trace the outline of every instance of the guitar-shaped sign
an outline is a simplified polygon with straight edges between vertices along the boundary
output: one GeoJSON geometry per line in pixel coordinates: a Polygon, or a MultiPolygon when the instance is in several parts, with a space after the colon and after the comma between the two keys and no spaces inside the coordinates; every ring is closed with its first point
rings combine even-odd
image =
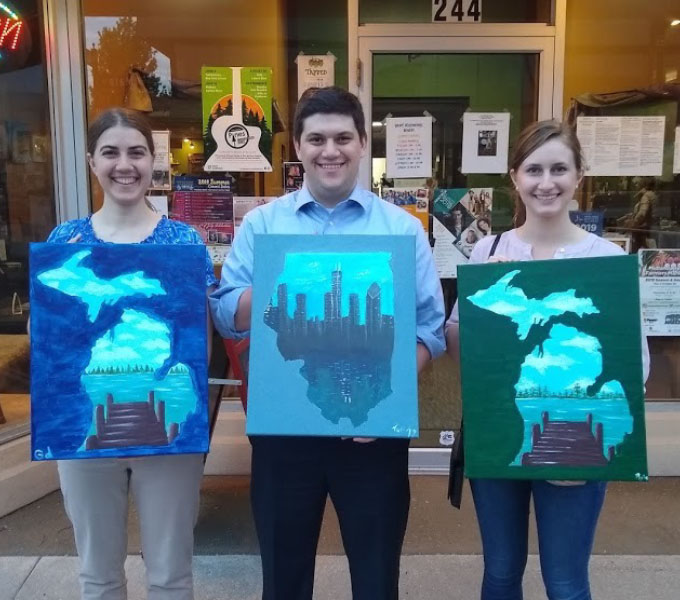
{"type": "Polygon", "coordinates": [[[207,160],[204,167],[204,171],[267,172],[272,171],[272,167],[266,156],[260,151],[259,144],[262,132],[259,127],[243,124],[241,84],[241,67],[232,67],[232,100],[233,114],[220,116],[214,122],[211,129],[211,134],[217,145],[217,149],[207,160]]]}

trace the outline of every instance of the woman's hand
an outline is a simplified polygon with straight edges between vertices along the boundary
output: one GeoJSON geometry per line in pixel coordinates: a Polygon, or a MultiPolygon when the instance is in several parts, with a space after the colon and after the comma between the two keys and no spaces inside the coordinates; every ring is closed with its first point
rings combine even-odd
{"type": "Polygon", "coordinates": [[[508,258],[502,255],[493,255],[488,258],[487,263],[496,263],[507,262],[511,262],[511,259],[508,258]]]}
{"type": "Polygon", "coordinates": [[[69,240],[68,241],[67,243],[76,243],[81,240],[82,235],[79,233],[77,234],[69,240]]]}

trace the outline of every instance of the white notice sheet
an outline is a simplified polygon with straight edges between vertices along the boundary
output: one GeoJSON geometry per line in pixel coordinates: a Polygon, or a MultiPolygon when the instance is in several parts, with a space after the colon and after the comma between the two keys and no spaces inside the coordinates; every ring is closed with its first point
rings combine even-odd
{"type": "Polygon", "coordinates": [[[586,175],[593,176],[662,176],[665,116],[613,117],[586,117],[582,116],[577,118],[577,135],[582,146],[586,163],[586,175]]]}
{"type": "Polygon", "coordinates": [[[428,178],[432,176],[432,117],[427,116],[423,117],[403,117],[386,119],[386,177],[391,178],[414,178],[421,177],[428,178]]]}
{"type": "Polygon", "coordinates": [[[465,112],[463,120],[462,165],[461,169],[462,173],[508,173],[508,157],[510,113],[487,113],[465,112]]]}

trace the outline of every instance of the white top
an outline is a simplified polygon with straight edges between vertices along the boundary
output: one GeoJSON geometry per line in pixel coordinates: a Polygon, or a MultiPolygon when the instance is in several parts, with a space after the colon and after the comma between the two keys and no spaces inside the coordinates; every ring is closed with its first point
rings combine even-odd
{"type": "MultiPolygon", "coordinates": [[[[584,238],[577,243],[558,248],[552,259],[603,257],[621,255],[625,254],[622,248],[610,241],[589,232],[584,238]]],[[[531,244],[520,239],[515,229],[501,233],[494,255],[504,257],[514,261],[526,261],[533,260],[531,244]]],[[[469,263],[483,263],[488,260],[491,247],[496,237],[495,235],[488,235],[476,244],[470,256],[469,263]]],[[[643,381],[646,381],[649,374],[650,358],[646,337],[642,335],[642,353],[643,381]]],[[[457,300],[445,325],[448,326],[459,321],[457,300]]]]}

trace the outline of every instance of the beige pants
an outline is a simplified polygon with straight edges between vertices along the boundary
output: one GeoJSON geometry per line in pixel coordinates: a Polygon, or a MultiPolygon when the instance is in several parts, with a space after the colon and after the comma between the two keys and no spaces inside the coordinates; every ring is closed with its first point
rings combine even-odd
{"type": "Polygon", "coordinates": [[[77,550],[80,560],[80,580],[82,600],[126,600],[127,595],[124,565],[127,553],[127,529],[128,495],[131,488],[139,515],[142,551],[147,572],[148,600],[193,600],[192,566],[193,546],[193,531],[198,515],[200,485],[203,469],[203,454],[188,454],[124,459],[91,459],[58,461],[59,475],[67,513],[73,525],[77,550]]]}

